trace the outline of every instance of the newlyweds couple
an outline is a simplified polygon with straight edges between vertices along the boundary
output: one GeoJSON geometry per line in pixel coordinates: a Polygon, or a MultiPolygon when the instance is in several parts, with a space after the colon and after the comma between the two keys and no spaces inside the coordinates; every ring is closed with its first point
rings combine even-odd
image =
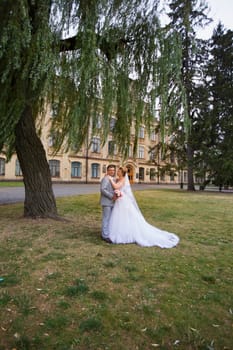
{"type": "Polygon", "coordinates": [[[162,248],[171,248],[177,245],[179,241],[179,237],[174,234],[159,229],[149,224],[144,218],[139,208],[132,192],[127,173],[127,169],[120,167],[117,172],[117,178],[115,178],[115,165],[108,165],[107,169],[107,173],[101,181],[100,190],[101,194],[101,198],[100,202],[102,206],[102,238],[106,241],[110,243],[120,244],[133,243],[143,246],[158,246],[162,248]]]}

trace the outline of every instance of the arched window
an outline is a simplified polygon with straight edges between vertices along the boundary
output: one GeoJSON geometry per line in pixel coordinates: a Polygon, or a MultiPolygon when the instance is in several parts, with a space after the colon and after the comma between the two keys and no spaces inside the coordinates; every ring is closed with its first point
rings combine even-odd
{"type": "Polygon", "coordinates": [[[93,163],[91,166],[91,174],[92,178],[99,178],[100,176],[100,165],[96,163],[93,163]]]}
{"type": "Polygon", "coordinates": [[[71,165],[71,177],[81,177],[82,169],[82,164],[79,162],[72,162],[71,165]]]}
{"type": "Polygon", "coordinates": [[[4,158],[0,158],[0,175],[5,175],[5,159],[4,158]]]}
{"type": "Polygon", "coordinates": [[[16,159],[15,166],[15,176],[22,176],[22,171],[20,166],[19,161],[20,160],[16,159]]]}
{"type": "Polygon", "coordinates": [[[60,177],[60,161],[58,160],[49,160],[49,164],[50,172],[52,177],[60,177]]]}

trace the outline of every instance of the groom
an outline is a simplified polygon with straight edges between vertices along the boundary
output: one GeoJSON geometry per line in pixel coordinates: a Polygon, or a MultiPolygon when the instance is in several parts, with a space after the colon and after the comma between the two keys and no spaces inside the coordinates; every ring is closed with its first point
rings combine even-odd
{"type": "Polygon", "coordinates": [[[101,181],[100,188],[101,197],[100,198],[100,203],[102,207],[102,239],[109,243],[111,243],[110,239],[108,238],[109,234],[109,222],[111,214],[115,201],[117,197],[111,184],[109,180],[108,176],[114,177],[115,175],[115,166],[113,165],[108,165],[107,169],[107,173],[103,178],[101,181]]]}

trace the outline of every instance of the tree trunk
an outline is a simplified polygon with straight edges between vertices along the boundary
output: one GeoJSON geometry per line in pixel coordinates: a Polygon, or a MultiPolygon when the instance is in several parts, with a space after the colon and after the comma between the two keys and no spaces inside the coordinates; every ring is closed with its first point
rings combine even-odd
{"type": "Polygon", "coordinates": [[[188,170],[187,168],[188,176],[188,181],[187,190],[190,191],[195,191],[194,181],[193,174],[193,151],[192,147],[191,147],[188,142],[187,147],[187,160],[188,170]]]}
{"type": "Polygon", "coordinates": [[[45,152],[41,141],[37,134],[34,119],[32,113],[31,107],[27,105],[15,129],[15,146],[17,155],[23,175],[23,179],[25,187],[24,216],[27,217],[50,217],[54,218],[57,217],[57,211],[55,198],[53,192],[50,171],[45,152]]]}

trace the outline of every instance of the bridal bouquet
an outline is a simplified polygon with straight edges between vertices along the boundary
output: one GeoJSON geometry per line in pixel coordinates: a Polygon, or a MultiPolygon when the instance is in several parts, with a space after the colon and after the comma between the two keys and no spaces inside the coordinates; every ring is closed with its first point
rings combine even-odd
{"type": "Polygon", "coordinates": [[[117,196],[118,198],[123,196],[123,193],[119,190],[115,190],[114,192],[117,196]]]}

